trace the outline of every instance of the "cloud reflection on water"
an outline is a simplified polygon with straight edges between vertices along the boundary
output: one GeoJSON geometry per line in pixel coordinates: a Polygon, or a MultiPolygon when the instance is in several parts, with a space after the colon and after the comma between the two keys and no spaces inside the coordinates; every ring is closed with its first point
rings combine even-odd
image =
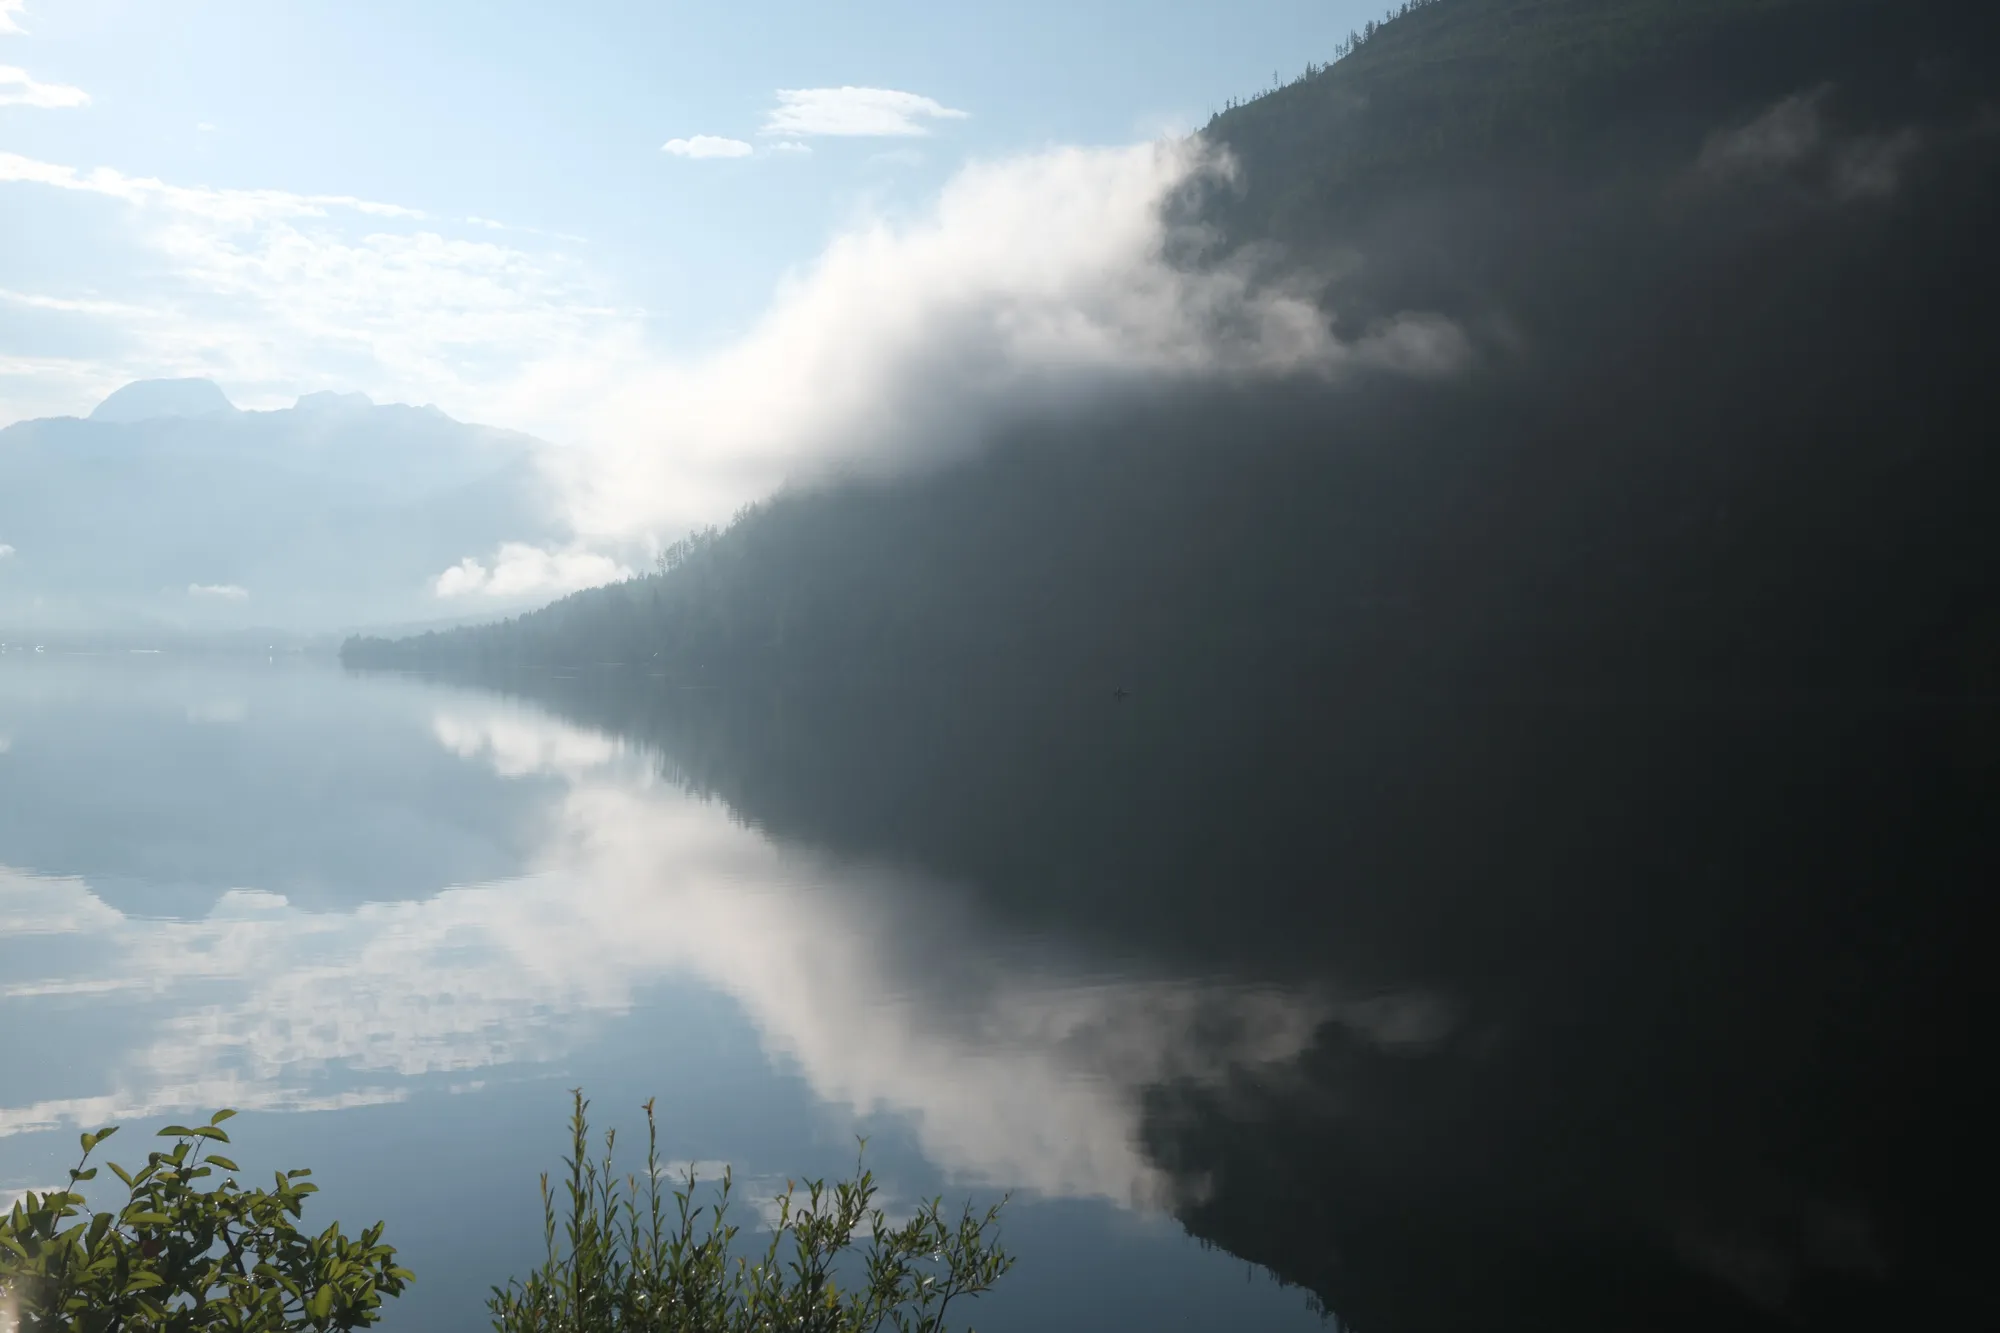
{"type": "Polygon", "coordinates": [[[463,1084],[467,1072],[555,1060],[644,1003],[648,984],[689,975],[733,998],[757,1025],[769,1056],[795,1067],[822,1100],[907,1117],[925,1154],[956,1179],[1144,1206],[1166,1202],[1166,1182],[1137,1145],[1139,1098],[1159,1080],[1219,1078],[1233,1065],[1289,1060],[1332,1018],[1399,1041],[1422,1008],[1338,1003],[1333,996],[1121,972],[1111,979],[973,918],[949,891],[779,846],[663,777],[654,756],[522,706],[466,699],[435,712],[431,731],[446,749],[508,777],[558,776],[547,836],[525,877],[333,912],[305,912],[275,893],[236,889],[198,921],[146,919],[110,907],[84,881],[0,871],[0,935],[29,959],[0,993],[15,1022],[35,1003],[110,1004],[131,995],[133,1044],[100,1074],[108,1091],[0,1107],[0,1135],[224,1105],[268,1110],[336,1107],[403,1098],[427,1075],[463,1084]],[[77,947],[21,950],[24,937],[75,937],[77,947]]]}

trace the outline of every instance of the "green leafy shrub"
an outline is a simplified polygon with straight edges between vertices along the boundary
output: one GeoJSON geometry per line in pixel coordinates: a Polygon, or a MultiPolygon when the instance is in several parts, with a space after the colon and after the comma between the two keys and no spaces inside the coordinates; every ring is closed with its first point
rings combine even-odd
{"type": "Polygon", "coordinates": [[[220,1125],[235,1113],[224,1109],[205,1126],[167,1126],[158,1136],[177,1140],[169,1151],[152,1151],[136,1173],[108,1164],[129,1192],[120,1211],[91,1213],[79,1188],[99,1174],[88,1162],[97,1145],[116,1132],[116,1126],[80,1136],[83,1155],[64,1189],[26,1195],[0,1223],[0,1333],[194,1333],[198,1330],[269,1333],[285,1330],[350,1330],[377,1322],[384,1298],[400,1295],[413,1276],[394,1264],[394,1248],[382,1243],[380,1222],[352,1241],[335,1225],[314,1236],[297,1228],[306,1197],[317,1190],[303,1169],[276,1174],[272,1189],[245,1190],[234,1179],[237,1163],[212,1150],[231,1141],[220,1125]]]}
{"type": "Polygon", "coordinates": [[[695,1206],[696,1173],[690,1168],[670,1194],[663,1190],[653,1103],[646,1103],[648,1142],[645,1177],[618,1177],[613,1164],[614,1132],[606,1134],[602,1159],[591,1160],[586,1102],[579,1090],[574,1097],[564,1202],[567,1219],[558,1244],[557,1200],[546,1174],[541,1178],[547,1261],[525,1280],[495,1289],[489,1303],[495,1329],[502,1333],[859,1333],[886,1328],[902,1333],[943,1333],[952,1301],[988,1291],[1014,1262],[997,1244],[998,1206],[949,1218],[934,1198],[905,1223],[893,1225],[874,1203],[879,1191],[872,1172],[860,1169],[850,1182],[786,1184],[768,1242],[752,1259],[732,1251],[740,1229],[727,1220],[733,1183],[726,1169],[711,1206],[695,1206]],[[864,1227],[869,1240],[864,1252],[854,1242],[864,1227]]]}

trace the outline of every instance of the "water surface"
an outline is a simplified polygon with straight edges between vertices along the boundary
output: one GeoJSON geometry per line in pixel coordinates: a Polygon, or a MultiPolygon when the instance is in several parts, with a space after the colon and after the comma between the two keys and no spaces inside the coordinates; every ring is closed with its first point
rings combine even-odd
{"type": "Polygon", "coordinates": [[[797,1176],[845,1171],[862,1133],[895,1209],[934,1193],[986,1201],[1012,1190],[1005,1235],[1021,1266],[974,1314],[982,1328],[1313,1326],[1304,1296],[1189,1238],[1168,1214],[1172,1185],[1139,1144],[1142,1091],[1173,1076],[1208,1080],[1230,1060],[1282,1060],[1303,1048],[1325,1003],[1308,990],[1190,974],[1005,926],[949,884],[764,836],[715,798],[691,793],[656,748],[510,698],[400,679],[354,677],[308,662],[11,656],[0,663],[0,1016],[7,1073],[0,1099],[0,1191],[60,1181],[80,1129],[123,1121],[127,1157],[141,1128],[231,1105],[246,1168],[312,1164],[325,1188],[313,1212],[357,1225],[382,1216],[420,1282],[394,1309],[389,1328],[482,1328],[484,1289],[533,1263],[540,1233],[534,1178],[560,1154],[567,1087],[584,1085],[604,1122],[635,1129],[639,1102],[657,1094],[670,1158],[732,1168],[753,1200],[797,1176]],[[1224,1052],[1186,1038],[1219,1025],[1236,1032],[1224,1052]]]}
{"type": "Polygon", "coordinates": [[[751,1197],[851,1166],[860,1134],[896,1208],[937,1193],[984,1202],[1011,1191],[1005,1234],[1021,1265],[973,1314],[982,1329],[1308,1328],[1310,1296],[1364,1330],[1840,1327],[1950,1305],[1977,1264],[1976,1230],[1956,1222],[1962,1184],[1992,1170],[1993,1101],[1978,1073],[1991,1008],[1968,908],[2000,880],[2000,714],[1981,697],[1431,695],[1386,687],[1363,696],[994,685],[819,693],[690,690],[624,670],[442,684],[301,662],[5,656],[0,674],[0,1191],[59,1181],[79,1129],[241,1108],[240,1156],[260,1166],[312,1164],[327,1186],[317,1212],[358,1225],[382,1216],[420,1278],[391,1327],[481,1328],[484,1290],[535,1260],[535,1177],[559,1155],[566,1088],[585,1086],[604,1122],[635,1128],[639,1103],[658,1095],[670,1158],[733,1169],[751,1197]]]}

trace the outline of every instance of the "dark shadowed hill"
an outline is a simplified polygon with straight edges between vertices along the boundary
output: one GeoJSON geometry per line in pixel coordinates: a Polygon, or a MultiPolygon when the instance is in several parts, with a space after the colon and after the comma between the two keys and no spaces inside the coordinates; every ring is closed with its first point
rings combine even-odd
{"type": "Polygon", "coordinates": [[[1996,649],[1986,413],[1996,191],[1989,18],[1973,7],[1835,1],[1681,6],[1443,0],[1398,20],[1326,73],[1230,113],[1206,131],[1244,162],[1242,193],[1201,201],[1236,241],[1265,240],[1302,264],[1345,253],[1326,290],[1344,324],[1399,310],[1441,310],[1474,335],[1477,362],[1449,384],[1363,377],[1338,385],[1163,391],[1150,401],[1014,423],[969,465],[893,483],[855,483],[779,495],[692,549],[673,572],[589,593],[489,630],[349,649],[350,661],[383,664],[632,662],[682,682],[910,677],[1262,680],[1286,671],[1333,688],[1370,678],[1582,684],[1636,679],[1957,689],[1991,671],[1996,649]],[[1507,21],[1493,53],[1462,37],[1507,21]]]}
{"type": "Polygon", "coordinates": [[[1190,1229],[1299,1283],[1362,1330],[1940,1327],[1993,1322],[1977,1209],[1994,1181],[1993,1102],[1976,1067],[1989,1014],[1973,908],[2000,870],[2000,530],[1992,522],[2000,264],[2000,23],[1990,6],[1864,0],[1437,0],[1387,24],[1327,71],[1222,115],[1205,132],[1241,162],[1240,187],[1184,201],[1222,240],[1318,275],[1344,329],[1409,309],[1446,314],[1477,352],[1455,377],[1199,388],[1007,423],[972,460],[917,477],[788,491],[674,552],[673,568],[483,630],[347,646],[349,662],[476,673],[657,743],[682,777],[775,834],[969,883],[1007,910],[1187,960],[1445,998],[1454,1019],[1422,1053],[1361,1045],[1334,1028],[1295,1066],[1226,1088],[1159,1087],[1147,1146],[1186,1186],[1190,1229]]]}

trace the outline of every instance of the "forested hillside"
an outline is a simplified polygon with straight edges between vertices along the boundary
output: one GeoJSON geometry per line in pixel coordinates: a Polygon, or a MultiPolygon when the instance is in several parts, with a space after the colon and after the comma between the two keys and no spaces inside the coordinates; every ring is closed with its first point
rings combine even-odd
{"type": "Polygon", "coordinates": [[[678,776],[776,836],[973,886],[1005,910],[1212,967],[1338,978],[1365,993],[1449,996],[1456,1024],[1422,1060],[1329,1025],[1306,1058],[1217,1087],[1167,1083],[1148,1102],[1147,1151],[1185,1185],[1188,1228],[1299,1283],[1360,1329],[1977,1326],[1994,1313],[1965,1205],[1994,1179],[1993,1098],[1963,1066],[1992,1010],[1968,909],[2000,869],[1992,812],[2000,764],[2000,529],[1991,522],[2000,220],[2000,22],[1990,6],[1877,0],[1435,0],[1382,26],[1329,68],[1220,115],[1203,133],[1237,157],[1240,180],[1181,201],[1216,237],[1190,264],[1247,247],[1319,279],[1343,330],[1413,309],[1453,319],[1473,350],[1456,375],[1197,386],[1011,421],[972,459],[919,475],[795,488],[670,551],[666,570],[479,631],[347,645],[349,662],[477,673],[658,747],[678,776]]]}
{"type": "Polygon", "coordinates": [[[1241,188],[1191,200],[1235,245],[1266,241],[1289,263],[1329,263],[1324,299],[1346,327],[1400,309],[1442,312],[1468,332],[1473,363],[1446,381],[1363,375],[1338,382],[1199,388],[1010,423],[970,463],[917,476],[795,489],[676,549],[673,568],[486,629],[346,648],[350,663],[440,666],[622,662],[680,682],[848,682],[920,677],[1241,684],[1280,673],[1329,689],[1370,680],[1579,685],[1647,681],[1716,686],[1964,688],[1993,672],[1995,532],[1986,520],[1989,309],[2000,280],[1987,240],[2000,214],[1990,87],[1993,18],[1973,6],[1834,0],[1669,4],[1440,0],[1394,21],[1326,71],[1220,116],[1204,133],[1241,160],[1241,188]]]}

